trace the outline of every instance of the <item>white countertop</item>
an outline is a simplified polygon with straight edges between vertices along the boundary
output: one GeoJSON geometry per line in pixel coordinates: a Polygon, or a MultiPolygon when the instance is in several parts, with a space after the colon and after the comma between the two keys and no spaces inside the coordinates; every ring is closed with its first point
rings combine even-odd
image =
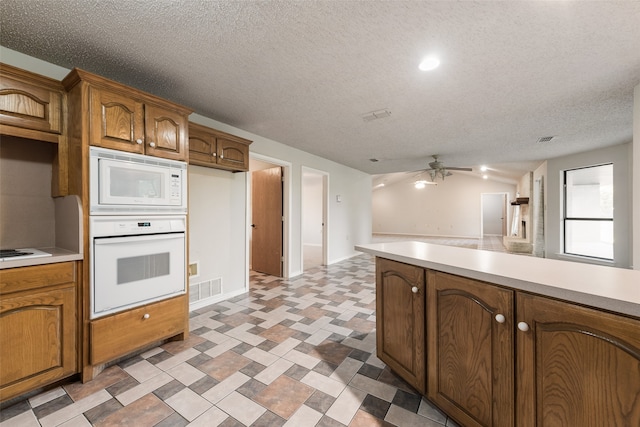
{"type": "Polygon", "coordinates": [[[356,245],[354,249],[380,257],[501,285],[516,289],[556,298],[618,313],[626,314],[640,318],[640,271],[626,269],[489,251],[463,248],[412,241],[395,242],[356,245]]]}
{"type": "Polygon", "coordinates": [[[39,250],[51,254],[51,256],[32,258],[22,258],[14,259],[8,258],[4,261],[0,261],[0,270],[4,269],[37,265],[49,264],[70,261],[83,260],[83,254],[60,248],[52,247],[48,248],[36,248],[39,250]]]}

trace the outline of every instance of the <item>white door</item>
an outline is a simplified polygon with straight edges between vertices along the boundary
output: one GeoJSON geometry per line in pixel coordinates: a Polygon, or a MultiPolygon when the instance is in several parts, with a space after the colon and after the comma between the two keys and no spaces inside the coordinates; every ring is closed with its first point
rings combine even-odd
{"type": "Polygon", "coordinates": [[[505,234],[506,214],[506,194],[502,193],[486,193],[481,195],[482,207],[482,234],[485,236],[501,236],[505,234]]]}

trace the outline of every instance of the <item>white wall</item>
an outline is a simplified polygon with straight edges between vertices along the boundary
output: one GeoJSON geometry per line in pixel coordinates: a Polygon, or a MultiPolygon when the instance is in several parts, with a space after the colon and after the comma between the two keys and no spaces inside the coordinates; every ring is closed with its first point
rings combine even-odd
{"type": "MultiPolygon", "coordinates": [[[[328,215],[326,226],[328,227],[328,263],[332,264],[358,254],[354,249],[355,244],[371,242],[371,176],[365,173],[248,132],[197,114],[192,114],[189,119],[194,122],[242,137],[252,141],[250,148],[253,153],[259,154],[291,164],[291,189],[289,249],[289,271],[285,273],[289,278],[301,274],[303,270],[301,253],[302,247],[302,225],[301,221],[302,203],[302,166],[326,172],[329,176],[328,183],[329,196],[328,215]],[[339,194],[342,202],[336,201],[339,194]]],[[[245,222],[243,218],[236,214],[233,220],[245,222]]]]}
{"type": "Polygon", "coordinates": [[[633,130],[633,145],[632,149],[633,153],[632,161],[632,165],[637,165],[632,172],[632,204],[631,211],[633,219],[632,230],[633,235],[632,256],[633,269],[640,270],[640,84],[634,88],[633,130]]]}
{"type": "Polygon", "coordinates": [[[614,264],[617,267],[629,268],[631,261],[632,237],[630,232],[632,225],[631,211],[632,183],[631,171],[632,157],[632,144],[629,143],[548,160],[547,165],[547,176],[545,188],[546,193],[547,207],[545,238],[545,256],[548,258],[567,259],[575,261],[586,261],[594,263],[596,261],[582,258],[562,255],[562,203],[563,193],[562,189],[563,181],[562,174],[564,170],[608,163],[613,163],[614,171],[614,264]]]}
{"type": "Polygon", "coordinates": [[[235,174],[215,169],[190,165],[188,169],[189,189],[189,263],[199,262],[199,277],[190,278],[190,284],[221,278],[222,284],[222,294],[237,294],[245,289],[245,270],[246,260],[244,246],[246,239],[246,228],[242,222],[236,220],[237,216],[244,218],[246,206],[245,190],[247,174],[237,173],[235,174]]]}
{"type": "Polygon", "coordinates": [[[373,210],[373,233],[408,234],[438,236],[481,237],[481,193],[509,193],[508,200],[515,198],[515,185],[480,178],[459,173],[455,173],[442,181],[438,181],[438,185],[428,185],[422,189],[416,189],[413,184],[414,179],[410,177],[406,180],[375,189],[372,196],[373,210]]]}

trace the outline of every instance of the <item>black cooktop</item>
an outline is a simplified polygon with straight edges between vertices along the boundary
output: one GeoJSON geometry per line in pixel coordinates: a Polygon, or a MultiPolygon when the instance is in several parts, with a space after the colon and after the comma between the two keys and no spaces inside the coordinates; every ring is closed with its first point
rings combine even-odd
{"type": "Polygon", "coordinates": [[[32,252],[28,252],[19,250],[11,249],[0,249],[0,258],[6,258],[20,256],[31,255],[34,253],[32,252]]]}

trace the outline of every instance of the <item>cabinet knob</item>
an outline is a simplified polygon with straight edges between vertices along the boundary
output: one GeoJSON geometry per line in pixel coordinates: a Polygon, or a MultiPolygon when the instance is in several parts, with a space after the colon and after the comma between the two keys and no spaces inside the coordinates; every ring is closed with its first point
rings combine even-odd
{"type": "Polygon", "coordinates": [[[215,153],[212,153],[212,157],[217,157],[217,153],[213,152],[215,153]]]}
{"type": "Polygon", "coordinates": [[[498,314],[495,316],[495,320],[499,323],[505,323],[506,319],[504,315],[502,314],[498,314]]]}
{"type": "Polygon", "coordinates": [[[143,319],[149,319],[150,317],[151,316],[147,313],[146,312],[143,316],[143,319]]]}
{"type": "Polygon", "coordinates": [[[224,159],[224,155],[222,153],[220,156],[220,159],[224,159]]]}
{"type": "Polygon", "coordinates": [[[411,291],[415,294],[417,294],[419,290],[420,289],[416,286],[413,286],[411,289],[411,291]]]}
{"type": "Polygon", "coordinates": [[[155,142],[150,142],[149,145],[150,147],[154,148],[156,146],[155,142]]]}
{"type": "Polygon", "coordinates": [[[142,144],[143,142],[143,140],[139,138],[134,141],[138,144],[142,144]]]}
{"type": "Polygon", "coordinates": [[[519,322],[517,326],[519,330],[525,332],[529,331],[529,325],[525,322],[519,322]]]}

